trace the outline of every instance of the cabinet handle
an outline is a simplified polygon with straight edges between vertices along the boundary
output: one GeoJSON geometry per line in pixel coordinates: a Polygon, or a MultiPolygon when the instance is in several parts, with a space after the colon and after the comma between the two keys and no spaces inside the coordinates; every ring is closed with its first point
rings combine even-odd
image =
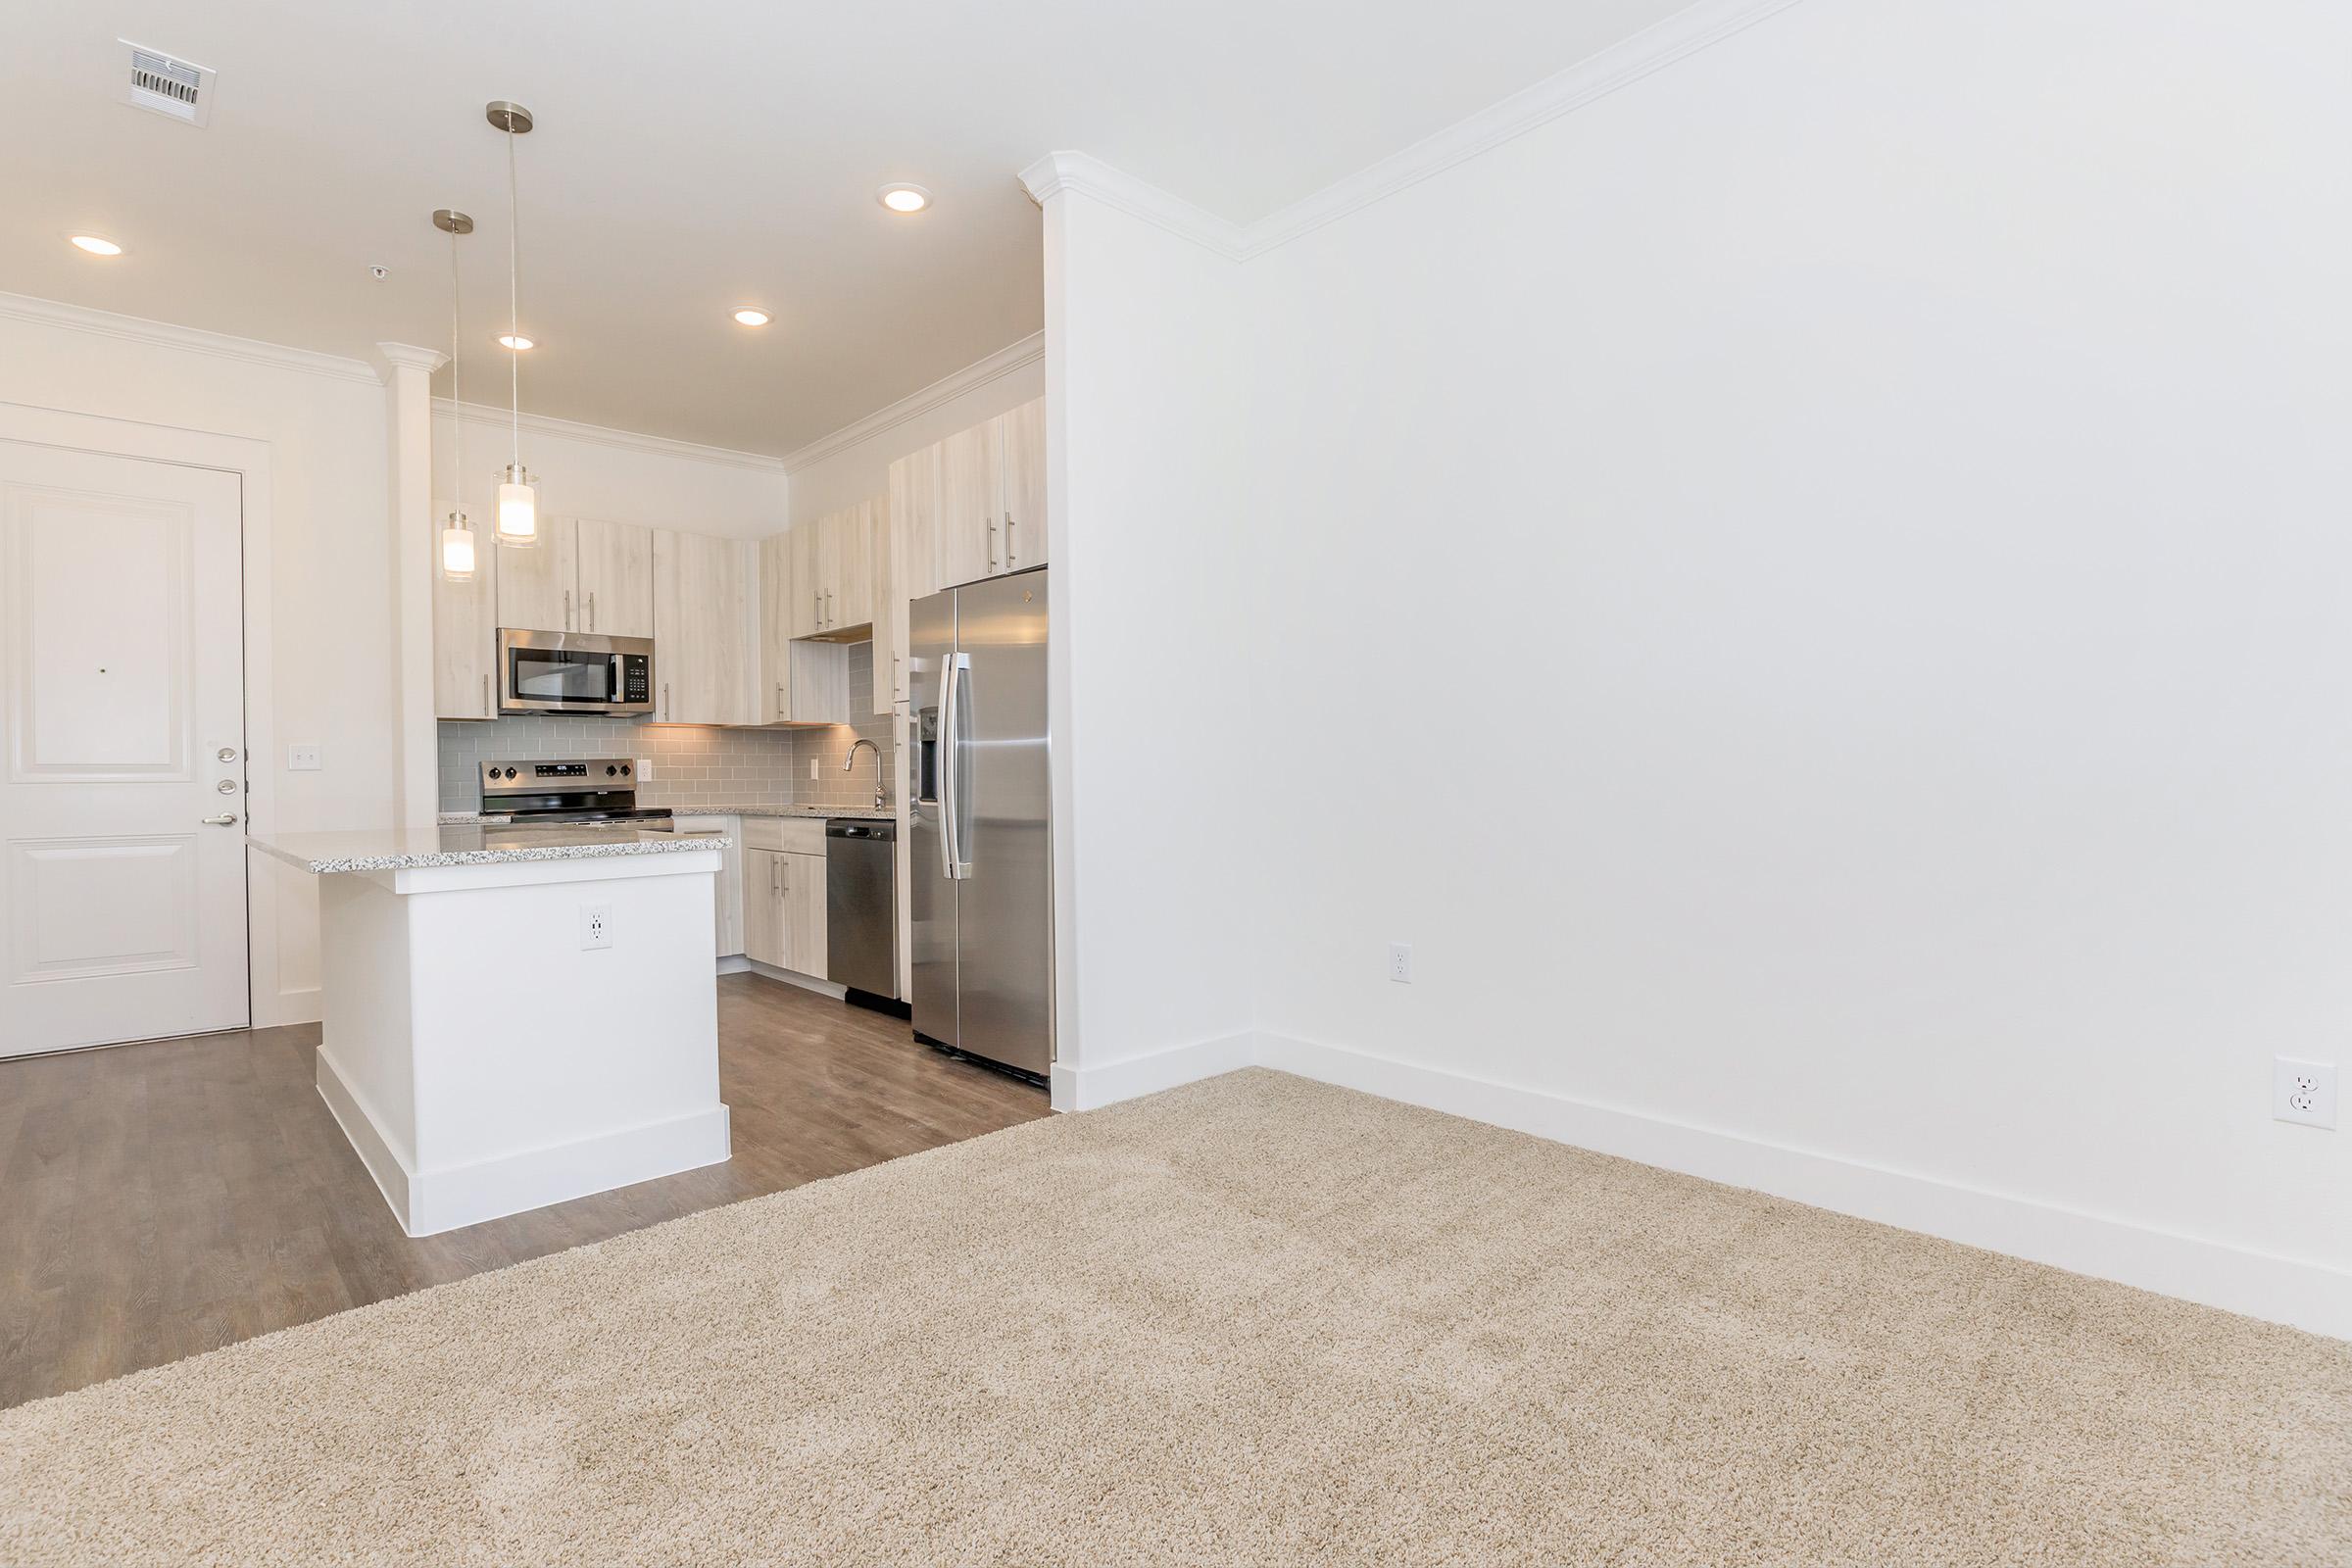
{"type": "Polygon", "coordinates": [[[786,708],[783,682],[778,682],[775,686],[775,715],[778,720],[783,720],[786,716],[786,708]]]}
{"type": "Polygon", "coordinates": [[[665,680],[662,689],[662,716],[665,720],[670,717],[670,684],[665,680]]]}
{"type": "Polygon", "coordinates": [[[1010,512],[1006,511],[1004,515],[1005,550],[1005,561],[1008,568],[1014,564],[1015,552],[1013,529],[1015,519],[1010,512]]]}
{"type": "Polygon", "coordinates": [[[563,591],[563,612],[565,630],[573,630],[572,591],[567,589],[563,591]]]}
{"type": "Polygon", "coordinates": [[[992,514],[987,519],[988,533],[988,553],[987,565],[992,572],[998,566],[997,544],[997,517],[992,514]]]}
{"type": "Polygon", "coordinates": [[[824,595],[826,610],[826,623],[829,627],[837,624],[836,613],[833,609],[834,592],[828,589],[824,595]]]}
{"type": "Polygon", "coordinates": [[[484,718],[491,717],[490,675],[485,671],[482,676],[482,710],[484,718]]]}
{"type": "Polygon", "coordinates": [[[820,629],[824,623],[824,595],[820,590],[813,593],[812,598],[814,606],[814,622],[820,629]]]}
{"type": "Polygon", "coordinates": [[[596,595],[592,590],[586,597],[586,629],[592,631],[596,630],[596,595]]]}
{"type": "Polygon", "coordinates": [[[900,695],[902,691],[900,668],[902,656],[894,652],[891,657],[892,661],[892,690],[894,699],[900,695]]]}

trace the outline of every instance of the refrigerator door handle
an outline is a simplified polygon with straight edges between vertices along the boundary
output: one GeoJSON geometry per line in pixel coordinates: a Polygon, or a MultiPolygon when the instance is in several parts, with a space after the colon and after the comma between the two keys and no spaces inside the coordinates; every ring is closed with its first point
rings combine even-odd
{"type": "Polygon", "coordinates": [[[940,809],[944,874],[950,881],[969,878],[971,867],[963,841],[964,808],[959,768],[969,720],[967,710],[970,662],[968,655],[957,651],[942,660],[942,704],[937,763],[937,797],[940,809]]]}

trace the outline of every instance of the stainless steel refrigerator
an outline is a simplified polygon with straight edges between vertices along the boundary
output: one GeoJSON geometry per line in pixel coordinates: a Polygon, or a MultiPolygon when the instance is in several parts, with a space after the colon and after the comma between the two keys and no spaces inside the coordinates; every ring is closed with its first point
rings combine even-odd
{"type": "Polygon", "coordinates": [[[951,589],[910,605],[910,880],[913,1026],[918,1038],[1029,1074],[1045,1076],[1054,1054],[1052,904],[1047,705],[1047,568],[951,589]]]}

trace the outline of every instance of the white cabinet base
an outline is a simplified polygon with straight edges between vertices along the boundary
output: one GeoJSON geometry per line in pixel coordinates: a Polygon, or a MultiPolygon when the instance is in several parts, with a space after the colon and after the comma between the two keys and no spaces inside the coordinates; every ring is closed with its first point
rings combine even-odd
{"type": "Polygon", "coordinates": [[[419,1237],[728,1159],[730,1126],[717,1076],[713,881],[722,858],[710,852],[322,875],[319,879],[323,1020],[318,1086],[407,1234],[419,1237]],[[584,909],[605,910],[611,946],[581,947],[584,909]]]}

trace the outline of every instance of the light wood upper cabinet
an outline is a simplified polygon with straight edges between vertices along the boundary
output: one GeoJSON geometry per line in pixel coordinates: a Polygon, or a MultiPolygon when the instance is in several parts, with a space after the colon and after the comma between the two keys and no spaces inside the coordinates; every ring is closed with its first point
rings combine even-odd
{"type": "Polygon", "coordinates": [[[475,528],[475,570],[468,580],[452,583],[439,570],[439,528],[456,504],[444,502],[435,505],[432,606],[435,711],[438,718],[488,719],[497,716],[497,583],[500,553],[487,528],[475,528]]]}
{"type": "Polygon", "coordinates": [[[1044,564],[1047,558],[1045,511],[1044,407],[1039,399],[948,438],[937,447],[939,468],[937,520],[935,526],[938,587],[954,586],[1044,564]]]}
{"type": "Polygon", "coordinates": [[[680,723],[750,724],[761,721],[753,687],[758,675],[758,547],[751,542],[661,529],[653,536],[656,721],[680,723]]]}
{"type": "Polygon", "coordinates": [[[578,517],[568,520],[572,529],[576,578],[570,628],[610,636],[654,637],[655,627],[652,562],[652,528],[578,517]]]}
{"type": "Polygon", "coordinates": [[[609,636],[651,637],[656,634],[652,560],[654,529],[629,524],[542,514],[539,540],[531,546],[502,547],[496,624],[513,629],[591,632],[609,636]]]}
{"type": "Polygon", "coordinates": [[[894,665],[893,654],[900,647],[892,632],[892,606],[898,604],[900,619],[904,621],[904,603],[898,599],[895,583],[894,544],[890,497],[886,494],[870,503],[872,513],[869,539],[872,550],[870,711],[879,714],[893,713],[898,694],[896,689],[902,664],[894,665]]]}
{"type": "Polygon", "coordinates": [[[891,464],[886,498],[888,570],[874,627],[875,698],[880,711],[887,679],[891,705],[907,700],[908,610],[910,602],[939,591],[937,537],[941,448],[933,445],[891,464]]]}
{"type": "Polygon", "coordinates": [[[874,503],[869,500],[826,516],[819,533],[820,570],[824,594],[824,630],[832,632],[870,624],[873,617],[874,578],[873,565],[874,503]]]}
{"type": "Polygon", "coordinates": [[[1003,482],[1002,509],[1004,519],[1004,556],[1006,571],[1046,564],[1048,550],[1046,522],[1045,406],[1041,398],[1007,412],[997,420],[1001,437],[1003,482]]]}
{"type": "Polygon", "coordinates": [[[574,630],[574,597],[576,589],[575,531],[571,519],[541,515],[537,542],[526,546],[493,545],[494,529],[488,525],[477,528],[481,548],[495,548],[502,557],[497,567],[497,625],[514,629],[555,631],[574,630]]]}
{"type": "Polygon", "coordinates": [[[1003,569],[1000,540],[1001,442],[996,420],[952,435],[940,445],[939,509],[937,530],[940,586],[955,586],[995,575],[1003,569]]]}
{"type": "Polygon", "coordinates": [[[797,600],[793,534],[770,536],[760,544],[760,671],[759,679],[760,723],[847,723],[851,718],[847,646],[813,641],[795,641],[794,612],[797,600]]]}
{"type": "Polygon", "coordinates": [[[798,638],[817,635],[825,629],[821,538],[827,519],[822,516],[795,525],[785,537],[791,588],[788,600],[790,636],[798,638]]]}

